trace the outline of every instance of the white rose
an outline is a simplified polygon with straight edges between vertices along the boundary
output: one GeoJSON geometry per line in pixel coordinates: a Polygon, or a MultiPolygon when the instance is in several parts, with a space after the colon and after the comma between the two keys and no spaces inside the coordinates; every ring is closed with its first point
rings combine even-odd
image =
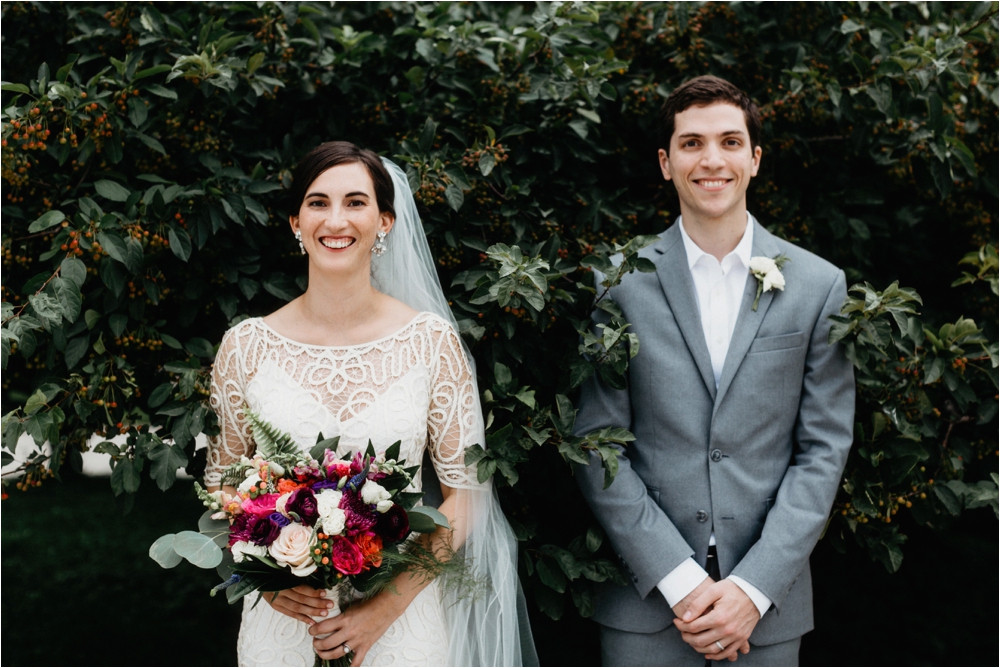
{"type": "Polygon", "coordinates": [[[265,556],[268,551],[266,547],[246,541],[238,541],[230,547],[234,563],[242,563],[245,559],[245,555],[258,556],[265,556]]]}
{"type": "Polygon", "coordinates": [[[325,533],[332,535],[340,534],[344,529],[346,521],[346,515],[339,507],[343,494],[339,491],[331,489],[324,489],[316,496],[317,504],[317,509],[320,516],[320,523],[325,533]]]}
{"type": "Polygon", "coordinates": [[[285,493],[279,497],[276,501],[275,507],[276,511],[287,517],[289,517],[285,509],[286,504],[288,500],[292,493],[285,493]]]}
{"type": "Polygon", "coordinates": [[[750,263],[750,270],[756,274],[761,274],[765,275],[773,271],[777,271],[777,266],[774,260],[765,256],[756,256],[751,258],[750,263]]]}
{"type": "Polygon", "coordinates": [[[388,491],[376,482],[369,480],[365,484],[361,489],[361,497],[364,503],[369,504],[377,504],[383,501],[388,501],[391,497],[388,491]]]}
{"type": "Polygon", "coordinates": [[[332,510],[339,509],[342,496],[342,492],[332,489],[323,489],[316,497],[317,509],[320,516],[328,516],[332,510]]]}
{"type": "Polygon", "coordinates": [[[346,526],[346,515],[343,510],[334,507],[328,514],[320,516],[320,522],[323,532],[331,536],[341,534],[346,526]]]}
{"type": "Polygon", "coordinates": [[[776,268],[764,274],[763,283],[763,291],[766,292],[772,289],[772,288],[784,291],[785,284],[785,280],[782,273],[776,268]]]}
{"type": "Polygon", "coordinates": [[[238,491],[242,493],[249,493],[251,487],[255,486],[262,481],[258,473],[254,472],[254,473],[247,477],[238,487],[238,491]]]}
{"type": "Polygon", "coordinates": [[[268,549],[271,555],[279,565],[289,567],[294,575],[301,577],[307,576],[314,572],[317,568],[310,551],[314,536],[312,529],[301,524],[293,522],[282,528],[279,535],[268,549]]]}
{"type": "Polygon", "coordinates": [[[383,500],[378,502],[376,508],[379,513],[385,513],[394,505],[392,501],[387,499],[388,500],[383,500]]]}

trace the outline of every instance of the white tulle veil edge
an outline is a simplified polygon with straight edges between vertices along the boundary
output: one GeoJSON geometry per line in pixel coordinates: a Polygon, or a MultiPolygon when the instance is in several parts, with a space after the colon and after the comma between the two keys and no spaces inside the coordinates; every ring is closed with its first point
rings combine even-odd
{"type": "MultiPolygon", "coordinates": [[[[456,514],[466,517],[468,532],[460,552],[475,575],[489,583],[488,591],[478,596],[466,596],[458,588],[442,587],[444,607],[449,629],[449,664],[457,666],[510,666],[538,664],[517,571],[517,542],[499,506],[492,481],[481,485],[456,488],[457,500],[456,514]]],[[[388,251],[372,260],[372,284],[380,291],[401,301],[417,311],[433,313],[450,323],[457,333],[458,325],[442,289],[406,173],[395,163],[383,157],[382,161],[394,183],[395,222],[385,242],[388,251]]],[[[477,387],[475,394],[478,423],[465,447],[477,443],[485,447],[485,436],[477,387]]],[[[474,360],[463,342],[463,349],[475,380],[474,360]]]]}

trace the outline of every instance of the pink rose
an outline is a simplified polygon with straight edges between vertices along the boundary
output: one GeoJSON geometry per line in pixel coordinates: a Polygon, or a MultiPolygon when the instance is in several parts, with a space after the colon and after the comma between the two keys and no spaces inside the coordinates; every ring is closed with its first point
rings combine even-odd
{"type": "Polygon", "coordinates": [[[331,557],[333,565],[338,571],[346,575],[355,575],[361,572],[363,568],[365,560],[364,554],[349,540],[345,536],[332,536],[331,543],[331,557]]]}
{"type": "Polygon", "coordinates": [[[242,508],[244,512],[259,516],[267,516],[274,512],[276,502],[280,495],[275,493],[269,494],[262,494],[253,499],[248,498],[242,501],[242,508]]]}
{"type": "Polygon", "coordinates": [[[279,535],[268,548],[271,555],[279,565],[289,567],[294,575],[301,577],[308,576],[316,570],[317,566],[312,557],[311,550],[314,539],[314,532],[310,528],[298,523],[293,522],[282,528],[279,535]]]}

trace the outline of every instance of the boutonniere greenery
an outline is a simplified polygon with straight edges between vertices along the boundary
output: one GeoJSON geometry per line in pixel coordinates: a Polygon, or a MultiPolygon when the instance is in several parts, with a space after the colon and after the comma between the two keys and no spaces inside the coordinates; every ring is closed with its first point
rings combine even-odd
{"type": "Polygon", "coordinates": [[[757,281],[757,287],[755,299],[751,309],[756,313],[762,293],[773,289],[784,290],[785,282],[781,269],[788,260],[787,256],[782,254],[773,258],[758,256],[752,257],[749,264],[750,272],[757,281]]]}

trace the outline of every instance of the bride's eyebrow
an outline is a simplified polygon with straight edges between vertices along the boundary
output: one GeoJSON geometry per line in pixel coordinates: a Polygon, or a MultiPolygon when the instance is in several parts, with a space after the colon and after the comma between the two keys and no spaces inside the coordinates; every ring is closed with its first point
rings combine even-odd
{"type": "Polygon", "coordinates": [[[344,197],[346,198],[353,197],[357,196],[370,197],[370,195],[363,191],[355,191],[347,193],[344,197]]]}

